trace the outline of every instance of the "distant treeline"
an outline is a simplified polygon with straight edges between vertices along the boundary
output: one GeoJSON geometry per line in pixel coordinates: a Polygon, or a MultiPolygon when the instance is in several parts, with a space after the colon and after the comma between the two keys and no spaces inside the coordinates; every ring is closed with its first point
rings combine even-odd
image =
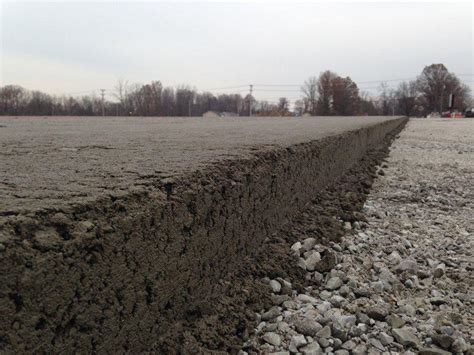
{"type": "Polygon", "coordinates": [[[260,116],[281,116],[309,114],[322,116],[339,115],[423,115],[435,111],[441,112],[447,109],[450,94],[455,95],[454,108],[461,110],[472,104],[469,88],[460,81],[455,74],[449,72],[443,64],[433,64],[426,67],[416,80],[399,83],[397,88],[391,89],[384,83],[380,84],[378,97],[372,97],[360,90],[355,82],[349,77],[342,77],[330,71],[323,72],[318,76],[310,77],[301,87],[301,98],[292,103],[285,97],[279,98],[278,102],[259,101],[249,94],[245,96],[238,94],[215,94],[208,92],[201,92],[188,86],[165,87],[157,80],[145,85],[137,84],[130,85],[121,79],[117,84],[113,93],[113,99],[103,99],[96,95],[79,97],[67,96],[54,96],[38,91],[30,91],[15,85],[0,87],[0,115],[45,115],[97,116],[103,115],[114,116],[199,116],[208,111],[246,116],[250,113],[260,116]]]}

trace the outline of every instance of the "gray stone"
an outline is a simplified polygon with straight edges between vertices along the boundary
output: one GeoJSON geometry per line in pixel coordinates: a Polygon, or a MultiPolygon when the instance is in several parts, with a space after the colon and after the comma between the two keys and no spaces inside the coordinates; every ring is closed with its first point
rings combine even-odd
{"type": "Polygon", "coordinates": [[[313,249],[317,242],[315,238],[308,238],[304,240],[302,244],[302,248],[301,249],[305,252],[309,251],[313,249]]]}
{"type": "Polygon", "coordinates": [[[325,287],[326,287],[327,290],[335,290],[342,286],[343,282],[342,281],[339,277],[331,277],[327,282],[325,287]]]}
{"type": "Polygon", "coordinates": [[[331,305],[330,302],[325,301],[320,304],[319,304],[315,307],[323,314],[324,314],[329,310],[331,309],[331,305]]]}
{"type": "Polygon", "coordinates": [[[306,270],[311,271],[309,272],[315,271],[315,268],[317,264],[321,259],[321,257],[319,253],[318,252],[314,252],[306,259],[305,260],[306,270]]]}
{"type": "Polygon", "coordinates": [[[277,293],[279,293],[281,289],[281,284],[276,280],[271,280],[269,283],[269,285],[272,290],[272,292],[277,293]]]}
{"type": "Polygon", "coordinates": [[[272,294],[271,297],[273,304],[278,306],[279,305],[280,305],[286,301],[290,301],[291,299],[292,298],[287,295],[278,295],[272,294]]]}
{"type": "Polygon", "coordinates": [[[385,349],[383,345],[378,339],[374,338],[370,338],[369,341],[370,344],[377,349],[381,351],[384,351],[385,349]]]}
{"type": "Polygon", "coordinates": [[[435,268],[433,272],[433,276],[436,278],[441,278],[445,273],[445,264],[440,264],[435,268]]]}
{"type": "Polygon", "coordinates": [[[438,348],[431,347],[429,348],[421,348],[419,352],[419,355],[449,355],[452,353],[438,348]]]}
{"type": "Polygon", "coordinates": [[[369,324],[370,320],[370,318],[364,313],[358,313],[357,316],[357,320],[359,323],[368,324],[369,324]]]}
{"type": "Polygon", "coordinates": [[[379,293],[383,292],[384,288],[384,282],[382,281],[377,281],[372,283],[371,284],[371,288],[375,291],[379,293]]]}
{"type": "Polygon", "coordinates": [[[406,259],[402,261],[395,267],[394,271],[398,273],[406,272],[413,275],[416,275],[418,269],[418,265],[416,261],[417,260],[410,259],[406,259]]]}
{"type": "Polygon", "coordinates": [[[442,297],[433,297],[429,299],[430,303],[434,305],[439,306],[447,303],[447,300],[442,297]]]}
{"type": "Polygon", "coordinates": [[[324,300],[329,300],[332,296],[332,292],[331,292],[327,290],[324,290],[320,292],[319,297],[320,298],[324,300]]]}
{"type": "Polygon", "coordinates": [[[366,345],[362,344],[358,344],[352,351],[352,355],[363,355],[367,354],[367,349],[366,345]]]}
{"type": "Polygon", "coordinates": [[[328,249],[324,250],[320,255],[321,255],[321,259],[315,266],[315,270],[322,273],[327,272],[328,272],[336,266],[337,261],[336,254],[332,251],[328,249]]]}
{"type": "Polygon", "coordinates": [[[346,297],[350,294],[351,290],[350,289],[347,285],[343,285],[339,290],[339,294],[344,297],[346,297]]]}
{"type": "Polygon", "coordinates": [[[350,335],[353,336],[358,337],[368,332],[368,327],[366,324],[360,323],[356,326],[352,326],[350,331],[350,335]]]}
{"type": "Polygon", "coordinates": [[[333,323],[332,326],[332,336],[337,338],[343,341],[346,341],[347,339],[348,330],[338,323],[333,323]]]}
{"type": "Polygon", "coordinates": [[[352,350],[356,347],[356,343],[354,341],[350,340],[349,340],[345,342],[340,346],[344,349],[348,350],[352,350]]]}
{"type": "Polygon", "coordinates": [[[316,333],[316,336],[320,338],[327,338],[331,337],[331,333],[332,334],[330,326],[326,325],[320,330],[316,333]]]}
{"type": "Polygon", "coordinates": [[[369,308],[366,313],[371,318],[380,321],[384,321],[389,313],[387,308],[386,306],[378,305],[369,308]]]}
{"type": "Polygon", "coordinates": [[[338,338],[335,338],[331,339],[333,344],[332,347],[337,350],[337,349],[341,348],[343,342],[339,339],[338,338]]]}
{"type": "Polygon", "coordinates": [[[323,328],[319,323],[314,320],[310,319],[297,319],[294,323],[296,329],[299,333],[310,336],[314,336],[323,328]]]}
{"type": "Polygon", "coordinates": [[[321,347],[326,348],[330,346],[331,344],[330,340],[326,338],[320,338],[318,341],[321,346],[321,347]]]}
{"type": "Polygon", "coordinates": [[[294,243],[291,248],[291,250],[299,255],[299,252],[302,246],[301,242],[297,241],[299,242],[294,243]]]}
{"type": "Polygon", "coordinates": [[[363,297],[368,298],[370,297],[371,293],[369,289],[365,287],[359,287],[355,289],[354,290],[354,295],[359,298],[363,297]]]}
{"type": "Polygon", "coordinates": [[[317,300],[315,298],[305,294],[299,294],[296,299],[302,303],[307,303],[316,304],[317,302],[317,300]]]}
{"type": "Polygon", "coordinates": [[[395,314],[390,314],[387,318],[387,323],[393,328],[401,328],[404,324],[405,326],[405,322],[402,318],[395,314]]]}
{"type": "Polygon", "coordinates": [[[388,257],[388,259],[390,263],[396,265],[394,264],[399,264],[402,260],[401,256],[400,255],[397,251],[393,251],[388,257]]]}
{"type": "Polygon", "coordinates": [[[263,340],[268,343],[275,346],[280,346],[281,342],[281,338],[280,337],[277,333],[271,332],[266,332],[262,337],[263,340]]]}
{"type": "Polygon", "coordinates": [[[451,336],[453,335],[455,330],[454,329],[453,327],[449,326],[441,326],[439,329],[442,334],[445,334],[451,336]]]}
{"type": "Polygon", "coordinates": [[[433,334],[431,337],[434,343],[438,345],[444,349],[449,349],[453,343],[454,342],[454,338],[448,335],[444,334],[433,334]]]}
{"type": "Polygon", "coordinates": [[[262,314],[261,319],[261,320],[266,321],[271,320],[279,316],[281,313],[278,307],[272,307],[270,310],[262,314]]]}
{"type": "Polygon", "coordinates": [[[393,343],[394,339],[393,337],[384,332],[381,332],[378,336],[378,338],[382,345],[386,346],[392,343],[393,343]]]}
{"type": "Polygon", "coordinates": [[[332,305],[336,307],[340,307],[343,303],[344,301],[345,303],[345,298],[341,296],[337,295],[333,295],[329,300],[329,301],[332,305]]]}
{"type": "MultiPolygon", "coordinates": [[[[468,351],[470,346],[466,342],[463,337],[459,337],[453,342],[452,346],[452,350],[458,353],[460,353],[468,351]]],[[[471,339],[471,344],[472,342],[472,337],[471,339]]]]}
{"type": "Polygon", "coordinates": [[[284,301],[282,305],[283,308],[286,309],[294,310],[297,309],[298,305],[296,302],[289,300],[288,301],[284,301]]]}
{"type": "Polygon", "coordinates": [[[300,352],[305,355],[322,355],[323,353],[323,351],[320,346],[317,342],[313,342],[299,349],[300,352]]]}
{"type": "Polygon", "coordinates": [[[392,329],[392,333],[398,343],[404,346],[415,347],[418,345],[419,341],[412,328],[404,327],[402,328],[392,329]]]}
{"type": "Polygon", "coordinates": [[[352,315],[343,315],[336,318],[336,322],[342,326],[344,328],[349,328],[354,325],[355,325],[357,320],[356,316],[352,315]]]}
{"type": "Polygon", "coordinates": [[[300,347],[301,347],[308,344],[304,336],[300,334],[299,335],[295,335],[291,337],[289,348],[290,352],[296,353],[300,347]]]}

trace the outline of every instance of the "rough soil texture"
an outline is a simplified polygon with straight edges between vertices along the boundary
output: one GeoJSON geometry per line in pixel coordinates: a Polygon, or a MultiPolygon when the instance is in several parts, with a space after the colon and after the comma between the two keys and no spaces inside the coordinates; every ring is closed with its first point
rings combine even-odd
{"type": "MultiPolygon", "coordinates": [[[[412,119],[392,146],[389,157],[377,170],[377,176],[366,202],[358,200],[356,210],[363,206],[361,213],[353,213],[353,218],[340,218],[347,214],[334,210],[333,216],[338,219],[340,231],[344,226],[345,235],[341,241],[320,242],[320,233],[313,235],[299,232],[293,245],[287,247],[287,254],[299,259],[297,268],[305,274],[299,278],[276,278],[268,275],[260,281],[266,283],[274,304],[257,312],[258,323],[253,336],[243,345],[247,353],[304,354],[472,354],[474,341],[474,156],[474,119],[440,120],[412,119]]],[[[307,211],[301,230],[308,228],[312,219],[320,215],[318,211],[307,211]]]]}
{"type": "MultiPolygon", "coordinates": [[[[323,187],[330,185],[365,156],[367,150],[381,144],[388,133],[400,128],[405,119],[386,120],[325,138],[281,148],[264,149],[249,156],[228,160],[182,176],[158,181],[140,188],[129,189],[126,193],[101,198],[91,203],[79,203],[25,213],[4,214],[0,228],[0,350],[6,352],[67,352],[73,349],[78,352],[141,352],[182,353],[219,351],[235,353],[251,331],[254,311],[269,305],[270,298],[254,279],[256,275],[287,277],[301,272],[282,268],[282,264],[290,265],[290,257],[278,243],[288,244],[286,239],[275,234],[295,213],[305,207],[323,187]],[[269,255],[266,262],[256,264],[259,255],[269,255]]],[[[322,213],[315,230],[333,229],[330,218],[322,213]]]]}
{"type": "Polygon", "coordinates": [[[309,118],[255,117],[220,118],[108,117],[0,117],[0,221],[2,216],[41,210],[68,207],[73,203],[79,205],[95,202],[99,196],[106,197],[128,193],[130,189],[141,190],[155,186],[160,180],[207,168],[211,164],[231,159],[250,158],[256,153],[308,142],[329,136],[387,121],[392,117],[313,117],[309,118]]]}

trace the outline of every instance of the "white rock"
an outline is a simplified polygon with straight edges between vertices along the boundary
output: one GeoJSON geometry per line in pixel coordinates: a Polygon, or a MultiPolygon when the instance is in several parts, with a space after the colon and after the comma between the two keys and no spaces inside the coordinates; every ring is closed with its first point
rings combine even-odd
{"type": "Polygon", "coordinates": [[[279,293],[281,290],[281,284],[276,280],[271,280],[269,283],[270,286],[272,290],[272,292],[277,293],[279,293]]]}
{"type": "Polygon", "coordinates": [[[281,338],[280,337],[277,333],[271,332],[266,332],[262,337],[263,340],[268,343],[275,346],[280,346],[281,342],[281,338]]]}

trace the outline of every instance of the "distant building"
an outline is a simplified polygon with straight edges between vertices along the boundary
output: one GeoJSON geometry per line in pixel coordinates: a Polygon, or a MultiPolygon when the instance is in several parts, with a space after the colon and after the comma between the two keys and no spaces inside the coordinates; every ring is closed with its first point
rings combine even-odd
{"type": "Polygon", "coordinates": [[[207,111],[201,116],[209,118],[214,117],[233,117],[240,116],[236,113],[230,112],[221,112],[211,111],[207,111]]]}
{"type": "Polygon", "coordinates": [[[214,111],[208,111],[204,113],[203,114],[202,116],[206,118],[213,118],[220,117],[219,113],[218,113],[214,111]]]}

